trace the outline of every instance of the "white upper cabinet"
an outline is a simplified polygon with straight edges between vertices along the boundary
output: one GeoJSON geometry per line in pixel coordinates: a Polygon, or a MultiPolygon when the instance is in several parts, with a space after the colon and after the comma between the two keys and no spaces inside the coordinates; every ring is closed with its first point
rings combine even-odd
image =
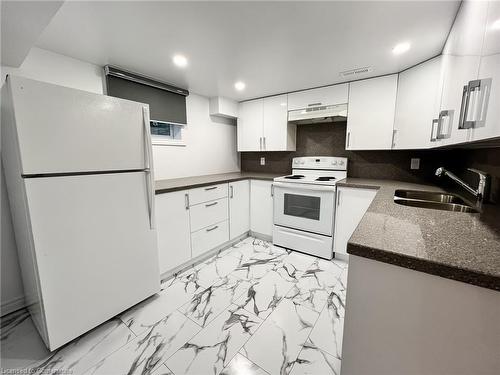
{"type": "Polygon", "coordinates": [[[346,82],[345,84],[341,84],[292,93],[288,94],[288,110],[295,110],[302,109],[314,106],[343,104],[348,102],[348,85],[346,82]]]}
{"type": "Polygon", "coordinates": [[[296,129],[296,125],[292,124],[288,124],[287,115],[288,117],[287,104],[287,94],[265,98],[263,100],[264,113],[263,122],[263,149],[266,151],[295,151],[296,129]]]}
{"type": "Polygon", "coordinates": [[[237,129],[238,151],[295,151],[295,145],[296,125],[292,124],[288,124],[287,113],[287,95],[285,94],[240,103],[237,129]]]}
{"type": "Polygon", "coordinates": [[[397,74],[394,74],[350,83],[347,126],[346,149],[351,150],[359,150],[392,149],[392,140],[397,90],[397,74]]]}
{"type": "Polygon", "coordinates": [[[485,34],[479,69],[478,78],[481,86],[476,96],[479,100],[475,100],[481,105],[476,105],[475,112],[469,117],[474,117],[475,122],[472,130],[471,141],[477,141],[500,136],[500,96],[500,2],[496,1],[489,1],[488,12],[485,30],[485,34]]]}
{"type": "Polygon", "coordinates": [[[250,101],[239,103],[237,126],[237,145],[238,151],[258,151],[262,150],[263,124],[263,99],[259,99],[250,101]]]}
{"type": "Polygon", "coordinates": [[[428,148],[437,141],[431,141],[431,131],[435,137],[437,127],[437,119],[439,114],[439,110],[441,95],[440,77],[441,69],[441,56],[439,56],[409,69],[399,74],[396,108],[394,127],[393,149],[417,149],[428,148]]]}
{"type": "Polygon", "coordinates": [[[479,71],[488,10],[488,2],[478,1],[466,1],[462,4],[445,46],[443,53],[442,80],[443,84],[442,91],[441,109],[438,128],[439,146],[463,143],[472,140],[472,134],[471,123],[475,114],[473,108],[478,103],[477,98],[479,93],[484,94],[485,90],[477,90],[471,95],[470,81],[477,80],[479,71]]]}

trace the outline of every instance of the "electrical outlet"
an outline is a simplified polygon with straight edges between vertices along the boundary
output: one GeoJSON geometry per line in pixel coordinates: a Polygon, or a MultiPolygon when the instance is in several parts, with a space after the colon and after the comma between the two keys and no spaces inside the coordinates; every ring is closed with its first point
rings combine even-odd
{"type": "Polygon", "coordinates": [[[411,170],[418,170],[420,167],[420,158],[411,158],[411,162],[410,167],[411,170]]]}
{"type": "Polygon", "coordinates": [[[260,160],[260,165],[262,166],[266,164],[265,157],[261,157],[260,160]]]}

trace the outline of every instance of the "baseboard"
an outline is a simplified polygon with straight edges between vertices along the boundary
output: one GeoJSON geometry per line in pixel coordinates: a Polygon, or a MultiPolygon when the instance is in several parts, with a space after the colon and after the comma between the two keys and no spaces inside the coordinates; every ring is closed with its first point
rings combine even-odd
{"type": "Polygon", "coordinates": [[[270,235],[262,234],[258,232],[250,231],[249,234],[251,236],[261,240],[268,241],[272,242],[272,235],[270,235]]]}
{"type": "Polygon", "coordinates": [[[2,303],[0,307],[0,316],[3,316],[11,313],[22,308],[26,307],[24,297],[24,295],[21,295],[10,300],[2,303]]]}
{"type": "Polygon", "coordinates": [[[249,236],[251,232],[247,232],[239,236],[232,240],[226,242],[182,264],[162,274],[160,279],[164,280],[168,279],[176,274],[180,273],[189,268],[197,265],[209,258],[241,241],[249,236]]]}

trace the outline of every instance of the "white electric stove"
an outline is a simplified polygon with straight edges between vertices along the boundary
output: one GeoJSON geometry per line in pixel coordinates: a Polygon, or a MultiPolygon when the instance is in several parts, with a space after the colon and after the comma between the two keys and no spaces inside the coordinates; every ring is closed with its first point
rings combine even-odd
{"type": "Polygon", "coordinates": [[[284,176],[275,178],[273,183],[274,211],[273,244],[327,259],[333,259],[333,240],[335,209],[335,186],[336,182],[347,177],[347,158],[335,157],[300,157],[292,159],[292,175],[284,176]]]}

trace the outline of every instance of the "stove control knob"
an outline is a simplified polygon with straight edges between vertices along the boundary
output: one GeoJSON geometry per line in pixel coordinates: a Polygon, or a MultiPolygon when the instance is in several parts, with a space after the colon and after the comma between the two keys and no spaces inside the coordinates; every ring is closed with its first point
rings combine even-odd
{"type": "Polygon", "coordinates": [[[343,166],[344,165],[344,161],[340,160],[342,161],[339,161],[339,165],[343,166]]]}
{"type": "Polygon", "coordinates": [[[296,160],[295,159],[294,164],[298,164],[299,162],[300,161],[296,160]]]}
{"type": "Polygon", "coordinates": [[[306,163],[303,161],[300,162],[301,166],[302,165],[306,163]]]}
{"type": "Polygon", "coordinates": [[[332,161],[331,164],[333,165],[337,165],[337,161],[335,160],[336,161],[332,161]]]}

